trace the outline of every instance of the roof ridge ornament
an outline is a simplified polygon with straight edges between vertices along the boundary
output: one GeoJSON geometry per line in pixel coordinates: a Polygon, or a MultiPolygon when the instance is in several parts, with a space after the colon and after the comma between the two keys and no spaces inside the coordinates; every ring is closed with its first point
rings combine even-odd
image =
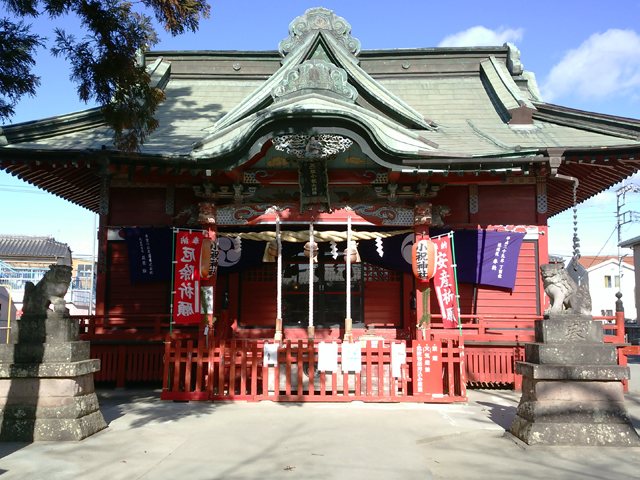
{"type": "Polygon", "coordinates": [[[308,60],[289,70],[276,87],[272,90],[271,94],[275,101],[296,93],[304,93],[307,91],[325,91],[325,93],[332,93],[352,103],[354,103],[358,95],[357,89],[348,83],[348,77],[346,71],[329,62],[322,60],[308,60]]]}
{"type": "Polygon", "coordinates": [[[283,57],[294,50],[303,43],[307,36],[312,35],[316,32],[321,30],[330,34],[344,46],[352,55],[356,56],[359,54],[361,45],[359,40],[351,36],[351,25],[343,18],[337,15],[331,10],[321,7],[307,9],[304,14],[295,18],[289,25],[289,36],[280,42],[278,48],[280,53],[283,57]]]}

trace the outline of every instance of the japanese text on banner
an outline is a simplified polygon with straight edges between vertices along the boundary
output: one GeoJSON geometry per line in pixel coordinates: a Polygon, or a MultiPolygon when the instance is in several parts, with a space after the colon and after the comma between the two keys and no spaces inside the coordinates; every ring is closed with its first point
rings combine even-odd
{"type": "Polygon", "coordinates": [[[176,235],[176,245],[174,269],[173,319],[176,324],[188,324],[199,323],[201,319],[200,308],[200,258],[203,236],[202,232],[179,231],[176,235]]]}
{"type": "Polygon", "coordinates": [[[444,236],[435,240],[436,244],[436,272],[433,281],[443,321],[444,328],[457,328],[459,321],[457,290],[454,273],[453,258],[451,244],[451,240],[449,236],[444,236]]]}

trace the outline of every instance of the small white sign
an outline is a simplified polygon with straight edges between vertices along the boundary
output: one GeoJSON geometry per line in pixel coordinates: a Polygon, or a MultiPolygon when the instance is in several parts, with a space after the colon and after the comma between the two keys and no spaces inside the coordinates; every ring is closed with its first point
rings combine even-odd
{"type": "Polygon", "coordinates": [[[406,362],[406,347],[405,343],[391,343],[391,359],[392,373],[393,377],[398,378],[402,377],[402,367],[406,362]]]}
{"type": "Polygon", "coordinates": [[[334,372],[338,370],[338,345],[335,341],[330,343],[322,342],[318,344],[318,372],[334,372]]]}
{"type": "Polygon", "coordinates": [[[342,372],[350,372],[361,373],[361,343],[342,343],[342,372]]]}
{"type": "Polygon", "coordinates": [[[279,345],[275,343],[265,343],[263,349],[263,366],[276,366],[278,362],[278,349],[279,345]]]}

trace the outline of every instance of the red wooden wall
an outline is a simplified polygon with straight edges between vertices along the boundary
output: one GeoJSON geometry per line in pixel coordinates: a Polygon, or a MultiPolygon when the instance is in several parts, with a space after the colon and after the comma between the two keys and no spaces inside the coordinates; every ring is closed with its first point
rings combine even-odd
{"type": "Polygon", "coordinates": [[[250,270],[243,273],[241,282],[240,295],[240,312],[239,325],[243,327],[257,327],[274,328],[276,316],[276,297],[277,293],[276,274],[276,268],[275,264],[271,263],[250,270]]]}
{"type": "MultiPolygon", "coordinates": [[[[162,282],[142,284],[132,284],[130,280],[129,263],[126,241],[109,241],[106,250],[106,260],[107,268],[105,274],[104,296],[105,300],[104,313],[108,315],[119,314],[165,314],[169,313],[170,297],[170,282],[162,282]]],[[[122,188],[111,188],[110,193],[110,205],[108,225],[121,226],[161,226],[170,225],[170,218],[165,211],[166,197],[166,188],[146,188],[142,189],[122,188]]]]}
{"type": "Polygon", "coordinates": [[[364,275],[365,281],[364,304],[364,311],[365,325],[369,326],[395,328],[400,328],[402,321],[402,307],[404,303],[402,285],[402,274],[369,264],[365,264],[364,275]]]}
{"type": "Polygon", "coordinates": [[[106,314],[169,314],[170,296],[170,282],[163,282],[132,284],[130,280],[129,263],[126,243],[122,241],[111,241],[108,246],[108,263],[110,267],[107,272],[106,299],[106,314]]]}

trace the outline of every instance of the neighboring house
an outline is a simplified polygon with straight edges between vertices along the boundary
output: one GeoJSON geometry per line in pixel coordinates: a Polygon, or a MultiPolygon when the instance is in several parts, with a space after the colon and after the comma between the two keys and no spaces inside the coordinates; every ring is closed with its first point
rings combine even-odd
{"type": "Polygon", "coordinates": [[[4,282],[0,281],[0,343],[4,343],[7,338],[6,331],[15,320],[16,318],[16,307],[12,295],[12,291],[9,287],[2,284],[4,282]]]}
{"type": "Polygon", "coordinates": [[[12,301],[19,313],[21,310],[24,292],[24,285],[29,281],[36,283],[41,279],[51,264],[58,264],[71,265],[73,269],[73,278],[67,296],[68,308],[72,314],[85,314],[91,312],[92,290],[91,274],[92,268],[91,259],[74,259],[68,245],[57,241],[53,237],[16,235],[0,235],[0,285],[7,285],[11,291],[12,301]]]}
{"type": "Polygon", "coordinates": [[[615,314],[616,292],[621,291],[626,319],[636,319],[636,305],[634,292],[635,286],[635,279],[633,258],[628,256],[623,257],[620,267],[616,256],[581,256],[580,261],[581,265],[587,269],[589,276],[589,285],[592,303],[592,315],[597,316],[603,315],[610,316],[615,314]]]}

